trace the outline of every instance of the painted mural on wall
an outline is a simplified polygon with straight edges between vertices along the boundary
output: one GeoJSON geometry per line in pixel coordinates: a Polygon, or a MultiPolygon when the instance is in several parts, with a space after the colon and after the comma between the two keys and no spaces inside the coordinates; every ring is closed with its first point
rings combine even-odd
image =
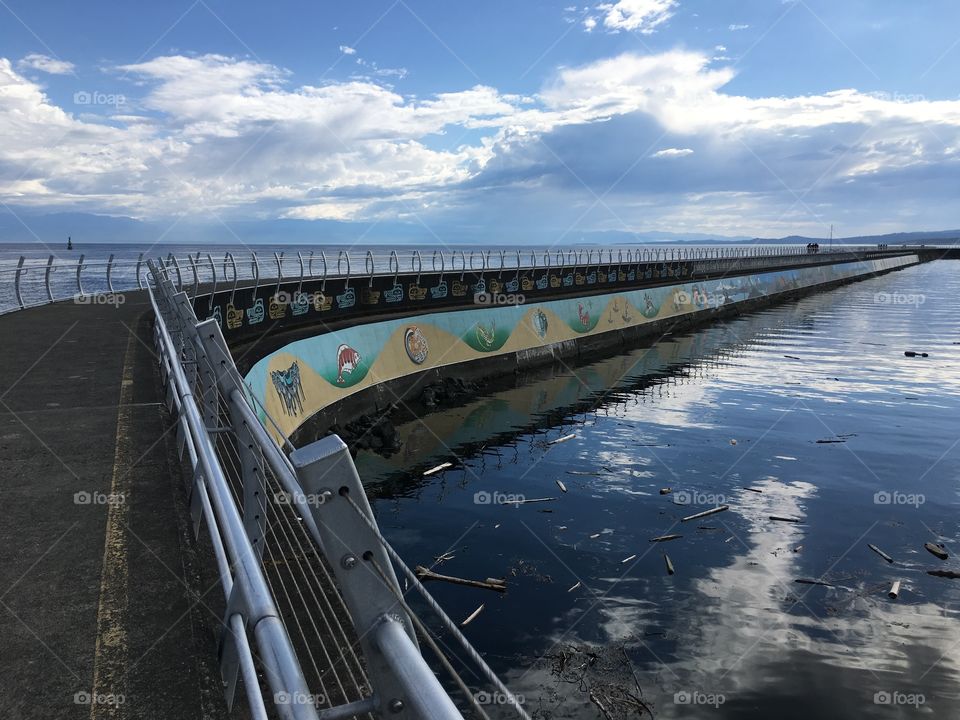
{"type": "MultiPolygon", "coordinates": [[[[643,289],[582,298],[568,298],[521,305],[486,306],[442,313],[431,313],[356,326],[291,343],[257,362],[246,376],[248,389],[287,434],[292,432],[310,416],[331,403],[368,386],[433,367],[479,359],[488,355],[510,353],[645,323],[818,284],[917,263],[916,255],[804,268],[643,289]]],[[[261,318],[265,315],[263,306],[246,309],[246,314],[261,318]]],[[[336,302],[352,302],[354,298],[337,298],[336,302]]]]}

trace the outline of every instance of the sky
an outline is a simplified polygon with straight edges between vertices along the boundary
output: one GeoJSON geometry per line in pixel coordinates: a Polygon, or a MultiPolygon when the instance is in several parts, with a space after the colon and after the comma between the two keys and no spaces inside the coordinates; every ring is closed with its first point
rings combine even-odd
{"type": "Polygon", "coordinates": [[[0,212],[28,231],[38,218],[62,213],[134,218],[175,237],[174,227],[267,228],[280,235],[294,224],[371,239],[390,227],[436,242],[468,237],[560,243],[591,233],[700,233],[730,236],[827,235],[832,224],[839,235],[960,228],[960,3],[950,0],[611,0],[605,2],[376,0],[312,3],[202,0],[155,3],[0,0],[0,212]]]}

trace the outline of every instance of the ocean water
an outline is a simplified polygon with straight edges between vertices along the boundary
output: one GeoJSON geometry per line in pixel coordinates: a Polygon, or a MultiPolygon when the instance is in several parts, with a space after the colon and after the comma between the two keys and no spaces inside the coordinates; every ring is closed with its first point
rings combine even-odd
{"type": "MultiPolygon", "coordinates": [[[[651,716],[661,718],[953,717],[960,690],[960,580],[928,575],[928,570],[960,570],[957,516],[960,467],[960,278],[952,261],[940,261],[864,281],[584,364],[530,374],[515,384],[399,426],[404,448],[388,459],[362,451],[357,461],[382,530],[408,563],[462,578],[506,578],[507,593],[434,582],[429,589],[458,623],[484,605],[463,632],[539,718],[599,718],[591,693],[617,718],[651,716]],[[941,561],[923,547],[941,542],[950,558],[941,561]],[[688,522],[683,517],[724,505],[730,509],[688,522]],[[424,478],[422,471],[448,460],[455,467],[424,478]],[[887,597],[894,581],[901,581],[898,599],[887,597]],[[907,350],[929,353],[927,358],[905,358],[907,350]],[[651,537],[682,535],[668,542],[650,542],[651,537]],[[513,500],[553,499],[516,505],[513,500]],[[676,572],[667,574],[666,554],[676,572]]],[[[495,696],[483,696],[493,717],[511,715],[495,696]]]]}

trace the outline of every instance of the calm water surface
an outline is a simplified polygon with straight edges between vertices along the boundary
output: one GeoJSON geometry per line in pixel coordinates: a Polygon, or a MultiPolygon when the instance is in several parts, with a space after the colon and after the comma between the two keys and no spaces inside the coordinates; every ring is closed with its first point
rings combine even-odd
{"type": "MultiPolygon", "coordinates": [[[[401,427],[405,448],[390,460],[364,453],[357,459],[383,530],[408,562],[466,578],[506,577],[507,594],[436,583],[429,587],[458,622],[484,602],[484,610],[464,631],[492,665],[541,717],[598,718],[586,691],[616,695],[615,685],[640,695],[655,717],[767,718],[956,716],[960,692],[960,581],[928,576],[928,569],[960,569],[957,521],[960,426],[960,264],[943,261],[865,281],[596,362],[532,376],[521,384],[401,427]],[[557,499],[518,506],[496,504],[497,494],[557,499]],[[422,470],[458,456],[462,464],[426,479],[422,470]],[[730,510],[688,523],[680,518],[725,503],[730,510]],[[943,542],[951,557],[943,562],[923,549],[924,542],[943,542]],[[894,580],[902,581],[899,600],[886,597],[894,580]],[[895,560],[891,565],[867,547],[872,542],[895,560]],[[905,358],[904,350],[928,351],[929,358],[905,358]],[[667,533],[683,536],[667,543],[648,542],[667,533]],[[797,579],[817,579],[832,586],[800,584],[797,579]],[[770,520],[771,515],[800,519],[798,523],[770,520]],[[677,572],[666,573],[665,551],[677,572]],[[575,440],[547,444],[573,432],[575,440]]],[[[614,701],[613,717],[640,717],[614,701]]]]}

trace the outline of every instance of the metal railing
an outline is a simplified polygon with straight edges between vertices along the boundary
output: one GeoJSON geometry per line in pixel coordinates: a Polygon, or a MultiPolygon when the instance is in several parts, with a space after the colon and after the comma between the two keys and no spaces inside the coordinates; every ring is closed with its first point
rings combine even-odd
{"type": "Polygon", "coordinates": [[[380,533],[348,449],[336,435],[285,454],[258,420],[216,321],[198,322],[187,296],[151,261],[149,294],[155,315],[155,337],[168,404],[177,425],[177,443],[193,471],[191,507],[195,533],[205,522],[225,598],[219,656],[228,704],[232,709],[238,678],[242,677],[247,703],[254,718],[267,718],[269,706],[282,718],[332,720],[366,714],[404,718],[461,720],[461,713],[420,652],[417,635],[429,646],[477,716],[487,718],[483,708],[440,650],[432,632],[413,611],[399,588],[394,568],[398,568],[481,673],[512,704],[520,718],[528,716],[380,533]],[[256,673],[261,669],[267,696],[256,673]]]}
{"type": "MultiPolygon", "coordinates": [[[[649,246],[643,247],[504,250],[448,249],[352,252],[348,250],[305,250],[265,253],[201,252],[181,254],[169,253],[160,260],[179,290],[193,285],[195,294],[201,285],[214,289],[261,283],[313,279],[367,277],[408,272],[500,272],[506,270],[646,262],[697,261],[711,263],[753,259],[761,263],[781,257],[783,263],[813,254],[805,245],[750,245],[722,246],[649,246]]],[[[144,289],[145,255],[141,252],[137,258],[118,258],[112,253],[105,259],[73,258],[21,256],[17,261],[0,261],[0,313],[96,293],[110,293],[144,289]]],[[[878,246],[848,246],[821,247],[815,255],[861,254],[878,252],[878,246]]],[[[901,247],[891,247],[884,252],[902,251],[901,247]]]]}

